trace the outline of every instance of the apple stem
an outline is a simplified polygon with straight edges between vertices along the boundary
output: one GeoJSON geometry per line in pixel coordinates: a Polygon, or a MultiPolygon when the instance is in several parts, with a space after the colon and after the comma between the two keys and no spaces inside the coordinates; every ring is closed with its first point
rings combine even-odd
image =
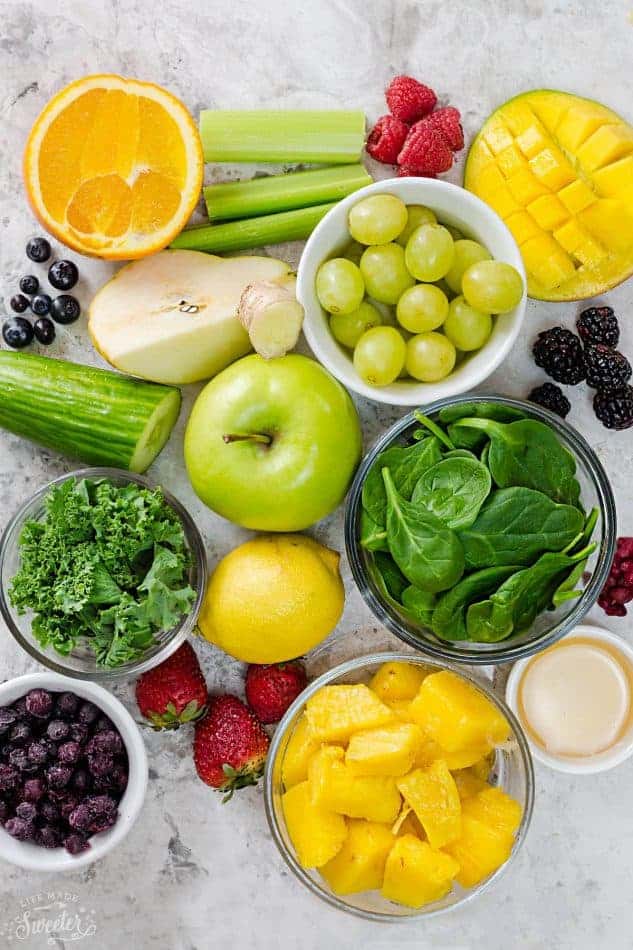
{"type": "Polygon", "coordinates": [[[240,441],[251,441],[267,445],[271,444],[273,440],[271,436],[263,433],[233,433],[223,435],[223,441],[227,444],[240,441]]]}

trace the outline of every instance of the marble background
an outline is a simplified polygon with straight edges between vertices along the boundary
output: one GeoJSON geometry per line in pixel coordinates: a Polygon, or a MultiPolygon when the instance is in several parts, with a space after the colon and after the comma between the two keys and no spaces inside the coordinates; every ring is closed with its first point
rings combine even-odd
{"type": "MultiPolygon", "coordinates": [[[[161,0],[0,2],[0,293],[6,304],[26,266],[22,247],[35,228],[21,188],[21,151],[29,127],[49,97],[66,83],[86,73],[114,71],[166,85],[196,113],[202,107],[363,107],[371,121],[384,111],[383,89],[394,72],[410,72],[434,85],[442,101],[461,108],[468,138],[493,108],[522,89],[545,86],[597,97],[632,120],[633,10],[632,0],[472,0],[269,0],[265,4],[243,0],[161,0]]],[[[230,945],[245,950],[336,947],[387,950],[392,947],[452,950],[523,948],[527,950],[622,950],[633,946],[630,905],[633,883],[631,800],[633,760],[609,775],[577,779],[537,767],[537,802],[526,846],[507,874],[477,902],[444,918],[381,927],[340,914],[313,898],[289,875],[267,832],[260,790],[243,790],[228,807],[196,778],[190,753],[190,735],[146,735],[151,767],[148,797],[140,821],[119,849],[88,870],[55,880],[3,866],[0,878],[0,930],[7,947],[45,948],[46,936],[16,937],[14,920],[28,896],[52,890],[76,895],[97,928],[84,946],[108,950],[134,945],[139,950],[205,950],[230,945]]],[[[633,534],[632,432],[611,435],[592,417],[587,390],[578,387],[570,419],[595,447],[611,478],[619,505],[620,533],[633,534]]],[[[0,521],[3,526],[17,506],[43,483],[73,466],[3,432],[0,436],[0,521]]],[[[150,472],[191,507],[205,535],[211,566],[246,535],[203,508],[192,495],[181,465],[184,411],[171,443],[150,472]]],[[[346,612],[335,634],[310,662],[313,673],[338,660],[399,642],[377,627],[354,588],[345,562],[346,612]]],[[[508,394],[523,396],[542,376],[529,358],[529,344],[536,331],[555,322],[572,326],[577,307],[531,302],[520,343],[488,385],[508,394]]],[[[240,665],[203,644],[197,647],[212,689],[241,689],[240,665]]],[[[97,363],[82,320],[61,332],[51,355],[97,363]]],[[[31,671],[35,666],[3,630],[0,639],[0,679],[31,671]]],[[[623,347],[633,354],[633,285],[631,281],[607,296],[623,319],[623,347]]],[[[359,401],[367,447],[400,413],[359,401]]],[[[81,278],[78,293],[84,305],[110,272],[109,265],[80,259],[81,278]]],[[[342,512],[314,528],[315,536],[341,549],[342,512]]],[[[608,626],[629,639],[633,633],[631,619],[613,620],[608,626]]],[[[276,250],[296,264],[300,245],[276,250]]],[[[116,692],[133,709],[131,689],[123,685],[116,692]]],[[[236,170],[207,168],[208,177],[219,178],[236,170]]],[[[59,936],[47,945],[63,949],[71,943],[59,936]]],[[[461,162],[447,177],[461,182],[461,162]]],[[[187,406],[198,390],[188,386],[187,406]]]]}

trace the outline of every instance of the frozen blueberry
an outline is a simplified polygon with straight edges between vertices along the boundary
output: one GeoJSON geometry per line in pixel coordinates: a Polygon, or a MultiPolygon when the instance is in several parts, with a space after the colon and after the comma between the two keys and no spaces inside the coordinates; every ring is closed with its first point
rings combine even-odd
{"type": "Polygon", "coordinates": [[[88,756],[88,768],[92,775],[98,778],[105,778],[109,776],[112,771],[114,764],[113,756],[109,753],[96,753],[88,756]]]}
{"type": "Polygon", "coordinates": [[[5,829],[10,835],[18,840],[25,841],[30,840],[34,837],[35,827],[33,823],[18,817],[14,817],[7,820],[4,826],[5,829]]]}
{"type": "Polygon", "coordinates": [[[33,771],[38,768],[29,759],[27,749],[18,746],[11,749],[8,756],[8,760],[10,764],[20,771],[25,772],[33,771]]]}
{"type": "Polygon", "coordinates": [[[40,739],[30,743],[27,750],[28,757],[31,762],[36,765],[42,765],[46,763],[49,757],[48,745],[45,741],[40,739]]]}
{"type": "Polygon", "coordinates": [[[44,821],[54,823],[60,819],[60,810],[58,804],[49,799],[47,799],[39,804],[39,810],[40,816],[44,821]]]}
{"type": "Polygon", "coordinates": [[[22,795],[25,802],[39,802],[46,792],[46,787],[44,781],[38,777],[34,777],[25,781],[23,786],[22,795]]]}
{"type": "Polygon", "coordinates": [[[64,692],[59,695],[55,704],[55,710],[58,716],[62,718],[71,718],[76,714],[79,703],[78,697],[73,692],[64,692]]]}
{"type": "Polygon", "coordinates": [[[53,699],[51,693],[43,689],[33,689],[26,696],[26,709],[29,714],[37,718],[46,719],[50,717],[53,705],[53,699]]]}
{"type": "Polygon", "coordinates": [[[128,771],[126,767],[120,764],[115,764],[111,776],[111,784],[119,793],[123,792],[127,786],[128,780],[128,771]]]}
{"type": "Polygon", "coordinates": [[[50,788],[55,789],[61,789],[66,787],[72,775],[72,770],[70,767],[63,765],[53,765],[48,768],[46,772],[46,777],[50,788]]]}
{"type": "Polygon", "coordinates": [[[104,714],[98,718],[95,724],[94,729],[94,734],[101,732],[115,730],[114,724],[112,722],[109,717],[104,714]]]}
{"type": "Polygon", "coordinates": [[[81,831],[87,831],[89,830],[92,819],[91,811],[86,801],[84,801],[77,805],[68,817],[68,823],[73,829],[81,831]]]}
{"type": "Polygon", "coordinates": [[[47,731],[48,737],[54,741],[59,742],[67,738],[70,732],[70,728],[67,722],[55,719],[48,724],[47,731]]]}
{"type": "Polygon", "coordinates": [[[5,734],[16,721],[17,717],[15,710],[9,707],[0,707],[0,736],[5,734]]]}
{"type": "Polygon", "coordinates": [[[36,294],[39,288],[39,279],[34,275],[24,275],[19,282],[20,289],[24,294],[31,295],[36,294]]]}
{"type": "Polygon", "coordinates": [[[28,714],[26,700],[26,696],[23,696],[14,702],[11,707],[14,711],[17,719],[25,718],[28,714]]]}
{"type": "Polygon", "coordinates": [[[37,810],[34,804],[27,801],[22,801],[16,808],[16,816],[30,822],[35,821],[37,814],[37,810]]]}
{"type": "Polygon", "coordinates": [[[58,760],[60,764],[69,765],[75,765],[81,756],[81,748],[79,744],[71,740],[63,743],[58,747],[58,760]]]}
{"type": "Polygon", "coordinates": [[[87,726],[89,726],[99,717],[99,710],[96,705],[89,701],[84,701],[81,705],[77,714],[78,722],[87,726]]]}
{"type": "Polygon", "coordinates": [[[8,736],[8,741],[14,745],[25,745],[32,737],[32,730],[30,726],[26,721],[22,720],[14,724],[10,730],[8,736]]]}
{"type": "Polygon", "coordinates": [[[46,848],[56,848],[60,846],[62,842],[62,835],[59,829],[52,825],[48,824],[43,826],[35,832],[35,843],[46,848]]]}
{"type": "Polygon", "coordinates": [[[72,289],[77,282],[79,276],[77,267],[72,261],[66,260],[59,260],[53,262],[48,271],[48,280],[53,287],[59,290],[66,291],[72,289]]]}
{"type": "Polygon", "coordinates": [[[123,752],[123,744],[120,735],[116,732],[112,730],[107,730],[95,734],[86,746],[86,753],[102,753],[119,754],[123,752]]]}
{"type": "Polygon", "coordinates": [[[5,792],[14,790],[18,784],[19,778],[19,774],[16,768],[9,764],[0,763],[0,792],[5,792]]]}
{"type": "Polygon", "coordinates": [[[70,785],[75,790],[81,794],[85,793],[90,787],[92,783],[91,777],[87,770],[83,768],[77,768],[73,774],[70,785]]]}
{"type": "Polygon", "coordinates": [[[90,845],[86,837],[81,834],[74,833],[68,836],[64,840],[64,846],[71,855],[77,855],[89,849],[90,845]]]}
{"type": "Polygon", "coordinates": [[[116,821],[117,815],[117,804],[111,796],[107,795],[101,795],[99,796],[91,796],[85,799],[84,803],[88,808],[90,815],[90,821],[89,830],[95,834],[113,826],[116,821]]]}
{"type": "Polygon", "coordinates": [[[68,820],[70,815],[77,806],[79,805],[80,801],[78,797],[74,795],[68,794],[60,803],[60,811],[62,819],[68,820]]]}
{"type": "Polygon", "coordinates": [[[79,722],[75,722],[70,724],[70,737],[81,745],[86,742],[88,735],[88,727],[86,724],[79,722]]]}
{"type": "Polygon", "coordinates": [[[51,247],[49,241],[42,237],[31,238],[27,243],[26,248],[26,254],[29,259],[37,263],[42,263],[48,260],[51,254],[51,247]]]}

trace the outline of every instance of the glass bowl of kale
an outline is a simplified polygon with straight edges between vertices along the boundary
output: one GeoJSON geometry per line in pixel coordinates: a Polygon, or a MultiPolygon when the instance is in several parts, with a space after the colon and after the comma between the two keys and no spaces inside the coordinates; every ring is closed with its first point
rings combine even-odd
{"type": "Polygon", "coordinates": [[[617,533],[614,494],[597,455],[579,433],[559,417],[535,404],[502,396],[473,394],[442,399],[404,417],[383,435],[361,463],[348,496],[345,529],[347,554],[357,586],[373,614],[404,642],[428,654],[457,662],[490,664],[513,661],[545,648],[573,629],[593,606],[606,580],[614,554],[617,533]]]}
{"type": "Polygon", "coordinates": [[[201,535],[187,511],[169,492],[142,476],[111,468],[88,468],[68,473],[43,487],[19,509],[6,528],[0,544],[0,611],[12,635],[31,656],[52,670],[75,678],[107,681],[140,674],[170,656],[194,628],[204,594],[207,575],[206,557],[201,535]]]}

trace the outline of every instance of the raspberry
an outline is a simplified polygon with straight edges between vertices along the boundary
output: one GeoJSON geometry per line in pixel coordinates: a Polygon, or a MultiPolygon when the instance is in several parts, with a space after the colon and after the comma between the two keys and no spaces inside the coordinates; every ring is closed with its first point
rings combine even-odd
{"type": "Polygon", "coordinates": [[[410,170],[422,175],[431,174],[435,175],[449,170],[453,162],[452,152],[441,134],[434,129],[428,126],[426,122],[422,121],[412,126],[402,149],[398,156],[398,164],[406,167],[410,170]]]}
{"type": "Polygon", "coordinates": [[[461,150],[464,146],[464,141],[463,130],[461,124],[461,116],[458,110],[453,107],[445,107],[437,110],[426,117],[423,121],[428,125],[440,133],[453,152],[461,150]]]}
{"type": "Polygon", "coordinates": [[[432,112],[437,102],[437,98],[433,90],[411,77],[401,75],[394,77],[387,89],[385,95],[386,101],[392,115],[404,122],[411,123],[432,112]]]}
{"type": "Polygon", "coordinates": [[[409,129],[406,123],[391,115],[385,115],[378,119],[368,137],[366,147],[368,153],[376,160],[386,164],[395,164],[399,153],[406,139],[409,129]]]}
{"type": "Polygon", "coordinates": [[[424,174],[415,171],[405,166],[399,166],[397,173],[397,177],[423,177],[427,178],[436,179],[438,175],[430,173],[424,174]]]}

